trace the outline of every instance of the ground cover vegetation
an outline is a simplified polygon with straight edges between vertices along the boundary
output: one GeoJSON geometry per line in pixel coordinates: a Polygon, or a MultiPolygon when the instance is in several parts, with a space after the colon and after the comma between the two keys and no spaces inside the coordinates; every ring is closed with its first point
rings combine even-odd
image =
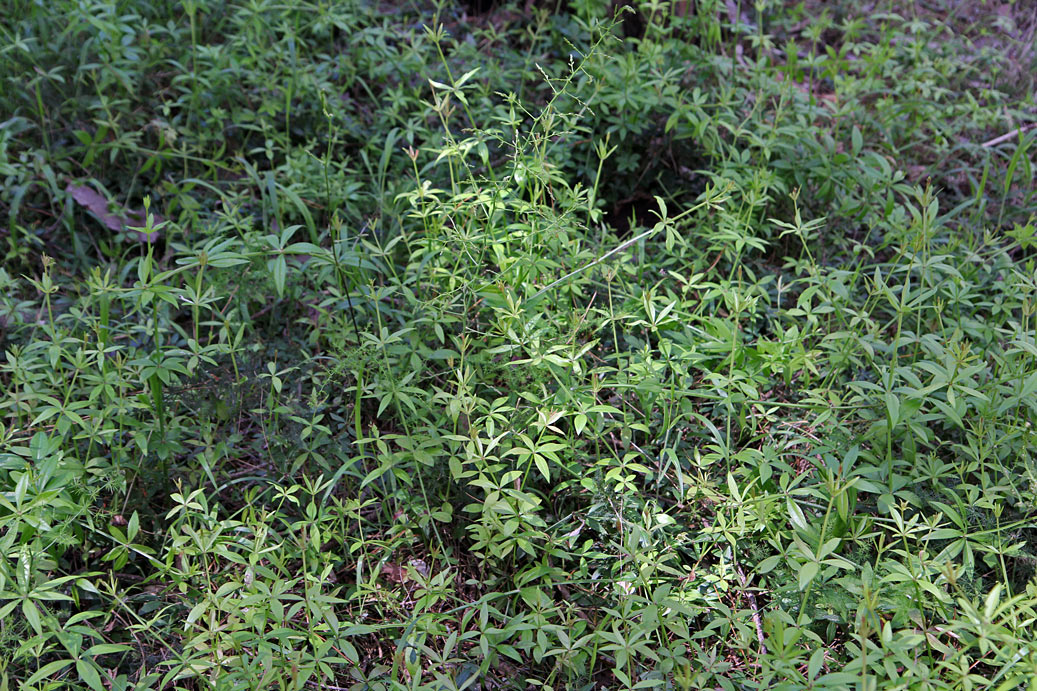
{"type": "Polygon", "coordinates": [[[7,0],[0,19],[0,689],[911,689],[1032,688],[1037,675],[1034,421],[1037,411],[1034,7],[1026,2],[635,2],[628,9],[590,0],[537,4],[275,0],[7,0]]]}

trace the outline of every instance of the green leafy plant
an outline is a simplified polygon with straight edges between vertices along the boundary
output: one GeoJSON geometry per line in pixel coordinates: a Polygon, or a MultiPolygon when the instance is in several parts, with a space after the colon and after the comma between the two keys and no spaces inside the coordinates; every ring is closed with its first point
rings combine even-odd
{"type": "Polygon", "coordinates": [[[1036,675],[1033,422],[1037,407],[1035,346],[1033,21],[1021,4],[984,7],[891,1],[866,11],[850,3],[578,2],[538,8],[528,3],[323,3],[265,0],[134,4],[16,0],[0,23],[3,120],[0,131],[0,687],[32,689],[792,689],[1028,689],[1036,675]]]}

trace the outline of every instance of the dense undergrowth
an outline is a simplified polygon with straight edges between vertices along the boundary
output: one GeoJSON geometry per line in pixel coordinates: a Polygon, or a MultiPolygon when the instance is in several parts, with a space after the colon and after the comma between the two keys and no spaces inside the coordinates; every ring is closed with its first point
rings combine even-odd
{"type": "Polygon", "coordinates": [[[0,343],[0,687],[12,689],[948,689],[1032,687],[1037,671],[1035,548],[1037,373],[1034,18],[1026,3],[636,2],[636,14],[590,0],[474,9],[430,2],[11,0],[0,18],[0,343]]]}

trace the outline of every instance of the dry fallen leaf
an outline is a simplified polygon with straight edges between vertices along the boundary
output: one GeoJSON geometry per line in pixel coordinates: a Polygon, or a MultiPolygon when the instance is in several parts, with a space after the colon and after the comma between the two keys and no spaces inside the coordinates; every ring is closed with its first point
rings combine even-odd
{"type": "MultiPolygon", "coordinates": [[[[77,203],[88,211],[104,225],[112,231],[128,231],[140,241],[150,243],[154,242],[158,236],[158,231],[146,232],[139,230],[130,231],[130,228],[142,228],[147,224],[143,210],[136,210],[125,208],[119,209],[119,215],[110,211],[107,199],[91,187],[84,185],[76,185],[69,183],[66,190],[77,203]]],[[[162,219],[154,213],[154,222],[156,226],[162,219]]]]}
{"type": "Polygon", "coordinates": [[[402,584],[403,582],[407,580],[407,575],[404,567],[388,562],[387,561],[382,568],[381,572],[390,582],[402,584]]]}

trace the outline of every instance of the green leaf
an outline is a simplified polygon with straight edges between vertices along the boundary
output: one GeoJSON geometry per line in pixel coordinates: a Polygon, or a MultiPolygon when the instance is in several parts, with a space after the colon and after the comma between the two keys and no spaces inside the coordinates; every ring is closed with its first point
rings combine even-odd
{"type": "Polygon", "coordinates": [[[1002,583],[997,583],[987,596],[984,603],[984,615],[987,620],[992,620],[1000,602],[1002,583]]]}
{"type": "Polygon", "coordinates": [[[824,647],[819,647],[812,654],[808,663],[808,679],[812,681],[817,678],[824,662],[826,652],[824,647]]]}
{"type": "Polygon", "coordinates": [[[579,413],[574,416],[574,430],[578,436],[581,434],[587,425],[588,419],[586,415],[582,413],[579,413]]]}
{"type": "Polygon", "coordinates": [[[26,599],[22,601],[22,611],[26,620],[37,634],[42,634],[42,626],[40,613],[38,607],[30,600],[26,599]]]}
{"type": "Polygon", "coordinates": [[[82,681],[86,682],[88,686],[95,691],[106,691],[99,674],[96,668],[91,664],[84,660],[76,660],[76,669],[79,676],[82,681]]]}
{"type": "Polygon", "coordinates": [[[58,660],[48,663],[40,668],[24,682],[25,687],[30,687],[38,681],[45,679],[50,678],[58,672],[73,664],[73,660],[58,660]]]}
{"type": "Polygon", "coordinates": [[[473,76],[481,69],[477,67],[465,73],[455,84],[458,89],[462,86],[473,76]]]}
{"type": "Polygon", "coordinates": [[[124,652],[132,649],[130,645],[122,644],[100,643],[91,647],[84,653],[90,657],[94,657],[102,655],[124,652]]]}
{"type": "Polygon", "coordinates": [[[286,260],[284,256],[278,256],[270,262],[271,273],[274,281],[275,288],[279,297],[283,297],[285,288],[287,269],[286,260]]]}
{"type": "Polygon", "coordinates": [[[538,453],[533,456],[536,466],[546,481],[550,481],[550,473],[547,461],[547,459],[542,455],[538,453]]]}
{"type": "Polygon", "coordinates": [[[887,392],[883,396],[889,422],[891,429],[896,426],[900,418],[900,405],[898,397],[891,393],[887,392]]]}
{"type": "Polygon", "coordinates": [[[757,566],[757,572],[761,574],[765,574],[771,571],[781,562],[781,555],[773,555],[762,560],[757,566]]]}
{"type": "Polygon", "coordinates": [[[815,577],[819,571],[819,565],[815,562],[806,562],[800,570],[799,572],[798,579],[799,590],[803,591],[815,577]]]}
{"type": "Polygon", "coordinates": [[[805,533],[810,533],[810,527],[804,514],[795,501],[790,498],[786,502],[792,525],[798,530],[805,533]]]}

